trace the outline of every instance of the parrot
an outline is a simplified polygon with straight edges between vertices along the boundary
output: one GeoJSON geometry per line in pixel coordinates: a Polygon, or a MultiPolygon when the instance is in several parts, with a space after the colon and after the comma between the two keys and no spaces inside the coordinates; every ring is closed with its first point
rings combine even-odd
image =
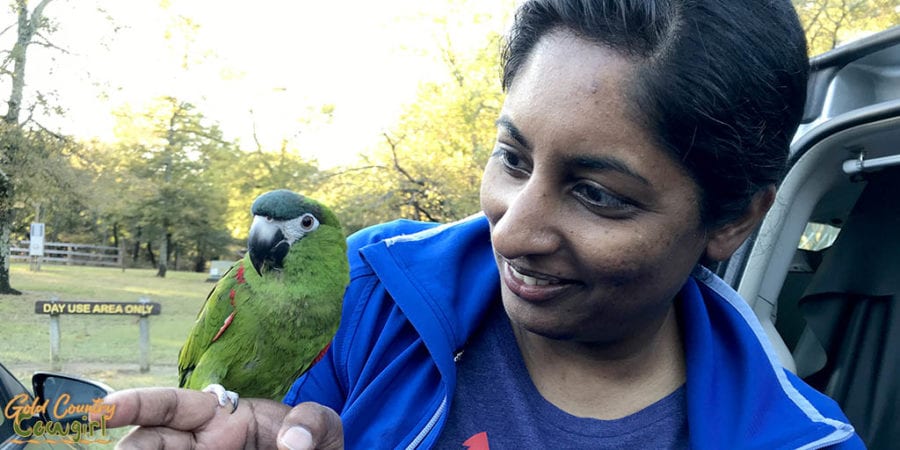
{"type": "Polygon", "coordinates": [[[349,280],[346,238],[336,215],[323,203],[289,190],[281,189],[263,193],[250,206],[253,217],[245,255],[230,267],[209,293],[181,350],[178,357],[179,387],[215,393],[222,407],[229,399],[237,409],[238,396],[281,400],[295,380],[323,357],[339,325],[343,295],[349,280]]]}

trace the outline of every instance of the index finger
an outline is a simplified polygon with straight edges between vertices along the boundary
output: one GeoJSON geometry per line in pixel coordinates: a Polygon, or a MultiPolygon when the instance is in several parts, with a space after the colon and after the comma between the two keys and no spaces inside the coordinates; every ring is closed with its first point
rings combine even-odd
{"type": "Polygon", "coordinates": [[[210,421],[218,411],[218,403],[214,395],[198,391],[172,388],[140,388],[114,392],[104,398],[103,403],[115,406],[112,417],[108,419],[107,424],[111,428],[129,425],[154,426],[162,426],[183,431],[194,430],[210,421]]]}

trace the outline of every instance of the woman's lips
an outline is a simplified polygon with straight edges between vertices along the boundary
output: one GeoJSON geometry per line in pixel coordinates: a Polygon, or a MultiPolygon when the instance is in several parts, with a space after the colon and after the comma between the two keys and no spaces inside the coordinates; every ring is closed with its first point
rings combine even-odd
{"type": "Polygon", "coordinates": [[[526,301],[531,302],[543,302],[548,301],[563,294],[567,290],[575,286],[574,282],[527,270],[515,267],[507,261],[503,259],[502,264],[503,281],[512,293],[526,301]]]}

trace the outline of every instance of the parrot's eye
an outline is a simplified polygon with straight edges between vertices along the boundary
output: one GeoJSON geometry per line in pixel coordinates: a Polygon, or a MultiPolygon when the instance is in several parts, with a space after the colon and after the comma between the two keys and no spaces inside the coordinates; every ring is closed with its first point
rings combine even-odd
{"type": "Polygon", "coordinates": [[[300,222],[302,231],[307,232],[313,231],[318,227],[319,223],[317,219],[311,214],[306,214],[300,218],[300,222]]]}
{"type": "Polygon", "coordinates": [[[265,216],[265,220],[268,222],[272,222],[273,220],[274,219],[270,216],[265,216]]]}

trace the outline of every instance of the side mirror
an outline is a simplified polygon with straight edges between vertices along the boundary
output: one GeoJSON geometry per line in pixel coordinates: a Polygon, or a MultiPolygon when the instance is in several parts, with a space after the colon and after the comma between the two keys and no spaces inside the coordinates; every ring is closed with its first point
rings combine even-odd
{"type": "Polygon", "coordinates": [[[48,372],[36,372],[32,377],[33,389],[36,397],[47,405],[46,409],[42,414],[42,419],[46,421],[59,422],[63,425],[74,422],[88,423],[88,418],[91,413],[104,416],[107,420],[113,417],[114,412],[109,405],[102,404],[102,400],[107,394],[114,392],[112,388],[102,383],[83,379],[67,375],[48,372]]]}

